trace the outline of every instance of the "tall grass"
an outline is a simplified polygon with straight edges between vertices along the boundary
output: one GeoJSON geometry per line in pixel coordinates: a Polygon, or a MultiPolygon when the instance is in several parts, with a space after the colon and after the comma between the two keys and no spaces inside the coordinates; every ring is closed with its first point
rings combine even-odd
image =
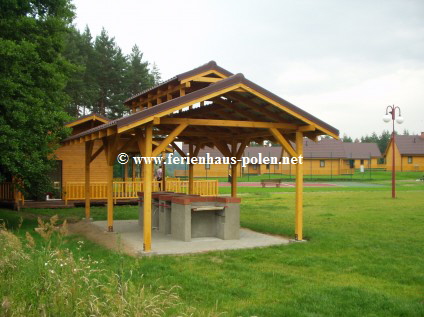
{"type": "MultiPolygon", "coordinates": [[[[129,272],[125,278],[122,272],[113,272],[100,268],[98,261],[94,260],[89,256],[81,257],[74,255],[72,251],[64,247],[63,238],[67,232],[66,221],[59,227],[56,223],[59,217],[53,216],[50,221],[44,222],[38,218],[39,227],[36,232],[43,238],[35,237],[28,232],[24,235],[18,235],[8,230],[3,223],[0,227],[0,286],[0,316],[136,316],[193,315],[195,310],[182,304],[177,293],[178,287],[174,286],[169,289],[142,287],[132,281],[136,278],[129,272]]],[[[84,242],[79,240],[77,250],[84,247],[84,242]]]]}

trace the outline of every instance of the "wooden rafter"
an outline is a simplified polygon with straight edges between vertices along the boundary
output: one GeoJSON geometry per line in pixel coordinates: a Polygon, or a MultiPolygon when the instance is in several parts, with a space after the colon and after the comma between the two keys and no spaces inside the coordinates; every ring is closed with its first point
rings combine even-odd
{"type": "Polygon", "coordinates": [[[257,116],[254,115],[242,110],[238,108],[236,103],[232,103],[228,101],[218,98],[214,98],[213,101],[215,103],[223,106],[237,113],[243,117],[247,119],[256,121],[257,120],[257,116]]]}
{"type": "Polygon", "coordinates": [[[251,139],[245,138],[241,143],[236,153],[236,155],[235,155],[237,160],[241,159],[242,154],[243,156],[244,151],[250,140],[251,139]]]}
{"type": "MultiPolygon", "coordinates": [[[[271,105],[280,109],[292,116],[310,125],[314,126],[318,128],[318,127],[316,123],[296,112],[296,111],[289,108],[284,104],[277,102],[263,94],[241,83],[240,88],[242,88],[248,92],[265,101],[271,105]]],[[[320,125],[319,129],[323,131],[324,133],[329,135],[337,139],[339,138],[339,136],[320,125]]]]}
{"type": "MultiPolygon", "coordinates": [[[[209,119],[223,120],[227,120],[229,113],[227,113],[222,110],[217,110],[210,114],[209,114],[208,118],[204,118],[202,115],[200,118],[197,116],[193,116],[189,118],[198,119],[204,119],[211,120],[209,119]]],[[[214,132],[216,131],[216,127],[206,126],[201,127],[199,126],[193,126],[190,128],[200,131],[203,129],[210,130],[208,131],[214,132]]],[[[233,133],[240,133],[240,131],[233,127],[229,127],[221,126],[220,129],[224,129],[226,131],[233,133]]],[[[237,129],[245,129],[240,127],[237,129]]]]}
{"type": "Polygon", "coordinates": [[[229,98],[236,100],[240,102],[251,109],[264,115],[269,119],[273,121],[277,122],[286,121],[282,119],[281,119],[277,113],[271,111],[263,106],[258,104],[252,100],[235,93],[228,93],[229,98]]]}
{"type": "Polygon", "coordinates": [[[133,136],[124,143],[117,151],[118,154],[123,152],[127,148],[133,144],[137,141],[137,136],[135,135],[133,136]]]}
{"type": "Polygon", "coordinates": [[[231,157],[231,152],[229,148],[228,147],[227,143],[221,140],[219,140],[215,138],[212,137],[210,138],[216,147],[224,156],[231,157]]]}
{"type": "MultiPolygon", "coordinates": [[[[205,76],[213,74],[219,77],[221,79],[229,77],[225,75],[218,71],[214,70],[208,70],[206,71],[195,75],[182,80],[181,83],[183,84],[192,81],[196,81],[197,79],[207,77],[205,76]]],[[[210,76],[209,78],[211,78],[210,76]]]]}
{"type": "Polygon", "coordinates": [[[294,157],[298,156],[296,152],[288,141],[278,130],[278,129],[273,128],[269,128],[270,131],[275,138],[288,153],[290,156],[294,157]]]}
{"type": "Polygon", "coordinates": [[[90,163],[95,160],[100,153],[104,150],[104,145],[102,144],[100,148],[97,150],[96,151],[91,157],[90,159],[90,163]]]}
{"type": "Polygon", "coordinates": [[[262,122],[245,121],[229,120],[224,120],[202,119],[180,118],[161,118],[161,124],[180,124],[185,123],[189,125],[207,126],[230,127],[235,127],[258,128],[264,128],[289,129],[296,130],[298,126],[294,124],[284,123],[262,122]]]}
{"type": "Polygon", "coordinates": [[[184,124],[179,124],[156,148],[153,152],[152,155],[153,157],[157,156],[177,137],[188,125],[183,123],[184,124]]]}
{"type": "Polygon", "coordinates": [[[144,156],[142,155],[146,154],[144,153],[145,145],[145,137],[143,132],[141,128],[136,128],[135,131],[137,139],[137,144],[139,149],[140,155],[144,156]]]}
{"type": "Polygon", "coordinates": [[[186,157],[186,154],[174,143],[176,142],[172,142],[170,143],[171,145],[174,149],[175,150],[183,157],[186,157]]]}
{"type": "Polygon", "coordinates": [[[194,77],[193,81],[198,82],[203,82],[214,83],[218,81],[222,80],[222,78],[211,77],[201,76],[200,76],[195,78],[194,77]]]}

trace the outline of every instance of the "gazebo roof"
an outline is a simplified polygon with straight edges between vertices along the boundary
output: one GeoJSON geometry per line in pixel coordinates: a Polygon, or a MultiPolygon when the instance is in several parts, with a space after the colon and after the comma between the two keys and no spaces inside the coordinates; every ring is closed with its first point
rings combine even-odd
{"type": "Polygon", "coordinates": [[[294,132],[303,131],[304,135],[312,139],[325,134],[338,138],[339,131],[330,125],[307,112],[245,78],[242,74],[234,74],[220,67],[214,62],[210,62],[202,66],[176,76],[148,90],[142,92],[128,99],[125,103],[138,111],[128,116],[114,120],[70,137],[64,142],[80,142],[100,138],[114,134],[133,134],[134,130],[150,122],[155,126],[154,135],[168,135],[178,124],[188,124],[178,136],[178,141],[207,145],[210,138],[218,138],[228,143],[248,138],[252,140],[275,139],[271,129],[276,129],[286,136],[288,140],[294,140],[294,132]]]}

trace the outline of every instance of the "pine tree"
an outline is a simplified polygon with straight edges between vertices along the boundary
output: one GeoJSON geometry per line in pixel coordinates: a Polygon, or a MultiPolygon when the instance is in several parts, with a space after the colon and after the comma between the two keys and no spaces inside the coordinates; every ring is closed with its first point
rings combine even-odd
{"type": "Polygon", "coordinates": [[[156,85],[160,83],[161,81],[161,74],[159,69],[155,62],[154,64],[153,62],[152,71],[151,69],[151,74],[153,77],[153,81],[152,85],[156,85]]]}
{"type": "Polygon", "coordinates": [[[97,94],[96,103],[92,105],[92,111],[97,112],[102,115],[106,115],[112,118],[121,117],[127,109],[123,104],[123,102],[127,96],[125,89],[125,74],[127,63],[126,58],[122,53],[121,49],[116,45],[114,37],[109,37],[105,29],[102,29],[101,34],[97,36],[94,45],[94,53],[92,59],[88,64],[88,71],[94,78],[97,85],[97,94]]]}
{"type": "Polygon", "coordinates": [[[382,154],[383,153],[384,153],[391,139],[392,135],[388,130],[384,130],[381,134],[377,143],[379,148],[382,154]]]}
{"type": "Polygon", "coordinates": [[[67,36],[65,49],[63,54],[67,60],[71,62],[73,66],[70,78],[65,89],[66,93],[70,96],[71,101],[67,107],[67,113],[74,117],[78,117],[80,114],[84,114],[86,108],[90,108],[94,101],[96,88],[95,82],[93,76],[88,71],[88,63],[93,60],[94,49],[93,49],[91,33],[88,26],[82,34],[73,27],[67,36]]]}
{"type": "Polygon", "coordinates": [[[128,97],[135,94],[147,89],[153,85],[155,80],[153,75],[149,71],[148,66],[148,62],[142,60],[143,54],[139,49],[137,45],[134,45],[131,53],[128,58],[128,63],[126,75],[126,79],[127,83],[126,92],[128,95],[128,97]]]}

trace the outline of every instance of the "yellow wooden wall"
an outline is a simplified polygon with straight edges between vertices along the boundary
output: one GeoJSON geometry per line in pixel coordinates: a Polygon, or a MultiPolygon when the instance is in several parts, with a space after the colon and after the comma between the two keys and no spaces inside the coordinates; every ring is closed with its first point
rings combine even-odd
{"type": "MultiPolygon", "coordinates": [[[[84,182],[85,178],[84,166],[85,162],[85,147],[84,143],[79,143],[77,144],[62,146],[55,151],[56,157],[58,160],[62,160],[62,186],[68,182],[84,182]]],[[[104,151],[103,153],[102,151],[90,165],[91,182],[107,182],[106,176],[107,174],[107,165],[104,151]]],[[[93,147],[93,154],[101,145],[101,141],[96,140],[93,147]]]]}
{"type": "MultiPolygon", "coordinates": [[[[401,155],[396,145],[395,148],[395,171],[424,171],[424,155],[418,155],[412,156],[412,163],[408,163],[408,155],[401,155]]],[[[392,141],[389,145],[386,155],[386,171],[392,171],[392,141]]]]}
{"type": "MultiPolygon", "coordinates": [[[[393,150],[392,141],[389,145],[389,147],[386,154],[386,170],[388,171],[392,171],[392,164],[393,150]]],[[[401,156],[399,151],[396,145],[395,146],[395,170],[401,171],[401,156]]]]}
{"type": "Polygon", "coordinates": [[[402,156],[401,165],[401,170],[404,171],[424,171],[424,156],[412,156],[412,163],[408,163],[408,156],[402,156]]]}
{"type": "MultiPolygon", "coordinates": [[[[231,172],[230,168],[229,170],[229,165],[223,164],[212,164],[210,165],[210,169],[206,170],[205,168],[205,164],[195,164],[194,167],[194,177],[203,177],[201,178],[209,177],[228,177],[228,176],[231,172]]],[[[175,170],[174,171],[174,177],[188,176],[188,166],[186,170],[181,169],[175,170]]],[[[238,171],[239,176],[241,172],[241,167],[238,171]]]]}
{"type": "MultiPolygon", "coordinates": [[[[320,159],[304,159],[304,173],[310,175],[337,175],[345,173],[349,166],[348,164],[344,165],[345,161],[338,159],[324,159],[325,163],[325,167],[320,167],[320,159]]],[[[258,165],[255,170],[251,164],[244,168],[240,168],[238,174],[240,175],[242,170],[244,174],[256,175],[281,174],[290,174],[290,169],[293,176],[295,173],[295,165],[285,164],[270,164],[270,168],[268,170],[266,164],[258,165]]],[[[227,165],[222,164],[210,165],[210,170],[208,170],[206,175],[205,165],[201,164],[196,164],[194,167],[194,177],[227,177],[230,172],[227,165]]],[[[184,172],[184,170],[175,170],[175,176],[187,176],[189,172],[184,172]]]]}
{"type": "Polygon", "coordinates": [[[209,165],[210,169],[206,170],[205,168],[205,164],[195,164],[194,167],[194,177],[226,177],[229,175],[230,171],[229,166],[225,164],[213,164],[209,165]]]}
{"type": "MultiPolygon", "coordinates": [[[[304,173],[310,175],[339,175],[344,167],[342,160],[338,159],[324,159],[325,163],[325,167],[320,167],[320,159],[304,159],[303,162],[304,169],[304,173]]],[[[268,170],[266,165],[262,163],[255,171],[252,165],[250,165],[244,169],[245,174],[246,173],[258,175],[267,174],[295,174],[295,165],[287,164],[275,164],[277,165],[270,164],[270,168],[268,170]]]]}
{"type": "MultiPolygon", "coordinates": [[[[305,175],[340,175],[342,167],[342,163],[340,159],[304,159],[303,168],[305,175]],[[324,168],[320,166],[320,161],[323,160],[325,164],[324,168]]],[[[295,166],[292,166],[292,171],[295,171],[295,166]]]]}
{"type": "Polygon", "coordinates": [[[259,164],[253,165],[255,164],[249,164],[243,168],[243,173],[253,175],[260,175],[261,171],[261,168],[259,164]]]}
{"type": "MultiPolygon", "coordinates": [[[[373,157],[375,158],[371,158],[371,160],[368,159],[364,159],[364,168],[386,168],[386,164],[378,164],[378,160],[380,159],[373,157]]],[[[354,162],[355,166],[355,169],[359,169],[361,165],[361,159],[355,159],[354,162]]]]}

